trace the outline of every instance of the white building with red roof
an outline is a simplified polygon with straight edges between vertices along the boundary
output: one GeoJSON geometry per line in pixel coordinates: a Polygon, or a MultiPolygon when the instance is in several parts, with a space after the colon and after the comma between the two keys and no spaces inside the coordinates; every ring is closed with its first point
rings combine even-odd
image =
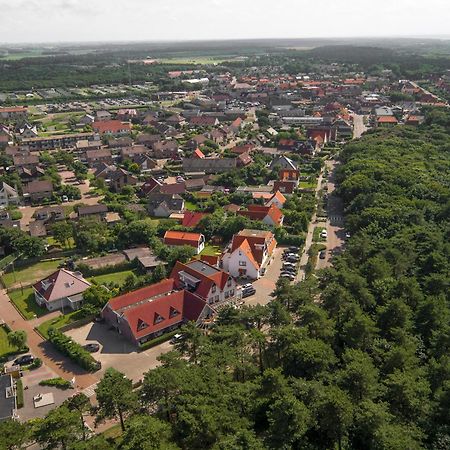
{"type": "Polygon", "coordinates": [[[164,236],[164,244],[172,246],[180,246],[185,245],[193,247],[196,251],[197,255],[204,249],[205,245],[205,238],[203,234],[197,233],[179,231],[167,230],[164,236]]]}
{"type": "Polygon", "coordinates": [[[222,257],[222,268],[234,277],[256,279],[260,278],[264,273],[266,267],[270,261],[277,244],[273,233],[269,231],[255,230],[244,229],[233,236],[232,241],[229,247],[222,257]]]}
{"type": "Polygon", "coordinates": [[[65,269],[60,269],[44,279],[34,284],[33,287],[36,301],[39,306],[46,307],[49,311],[53,311],[59,309],[69,308],[73,310],[77,310],[82,306],[83,298],[83,292],[92,285],[86,280],[85,280],[80,272],[72,272],[65,269]]]}
{"type": "Polygon", "coordinates": [[[206,302],[196,294],[185,289],[179,289],[175,280],[171,278],[160,282],[119,296],[112,299],[106,304],[101,313],[106,322],[119,333],[138,346],[164,333],[174,330],[189,321],[198,322],[212,315],[212,311],[206,302]]]}

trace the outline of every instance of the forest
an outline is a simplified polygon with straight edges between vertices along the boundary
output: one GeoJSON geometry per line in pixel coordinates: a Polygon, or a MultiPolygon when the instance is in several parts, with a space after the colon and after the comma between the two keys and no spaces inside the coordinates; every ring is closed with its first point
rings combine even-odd
{"type": "Polygon", "coordinates": [[[176,350],[164,355],[160,367],[147,373],[141,385],[133,389],[132,382],[113,369],[108,370],[97,388],[97,419],[116,418],[124,432],[113,438],[101,435],[89,439],[81,433],[79,417],[82,407],[74,401],[50,412],[48,416],[29,425],[7,422],[0,424],[3,448],[15,448],[7,444],[33,436],[44,448],[91,449],[182,449],[247,450],[278,449],[321,450],[338,449],[391,450],[448,449],[450,445],[450,331],[449,279],[450,243],[450,113],[442,111],[428,111],[425,123],[418,128],[400,127],[373,131],[342,149],[339,176],[339,193],[344,200],[347,224],[352,236],[344,252],[334,260],[333,266],[297,285],[279,283],[269,305],[223,310],[213,331],[206,335],[192,325],[187,325],[176,350]]]}

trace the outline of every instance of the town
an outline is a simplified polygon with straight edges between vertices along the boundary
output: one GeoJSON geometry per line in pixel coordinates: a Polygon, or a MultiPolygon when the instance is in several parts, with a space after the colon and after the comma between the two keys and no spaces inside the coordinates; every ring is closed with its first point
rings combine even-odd
{"type": "MultiPolygon", "coordinates": [[[[193,335],[209,336],[228,317],[274,304],[277,297],[294,286],[311,286],[342,253],[358,228],[354,219],[345,217],[349,205],[339,186],[343,179],[341,152],[353,142],[391,130],[419,130],[426,122],[427,110],[447,110],[450,87],[450,71],[425,82],[400,78],[390,69],[371,71],[341,62],[318,62],[307,69],[294,70],[272,64],[262,56],[239,57],[193,64],[192,69],[151,56],[126,61],[130,81],[74,87],[42,86],[0,92],[0,263],[2,290],[0,296],[0,357],[2,362],[1,389],[11,393],[0,399],[0,420],[45,418],[51,411],[82,394],[93,407],[101,403],[100,384],[114,367],[137,389],[174,349],[188,348],[193,335]],[[147,67],[162,72],[157,83],[131,78],[147,67]]],[[[120,427],[113,413],[99,424],[86,408],[82,420],[91,435],[120,427]]]]}

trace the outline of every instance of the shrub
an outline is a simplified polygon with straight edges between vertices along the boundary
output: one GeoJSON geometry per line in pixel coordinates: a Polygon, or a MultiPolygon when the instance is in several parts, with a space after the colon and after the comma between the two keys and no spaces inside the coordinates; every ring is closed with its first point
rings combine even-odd
{"type": "Polygon", "coordinates": [[[31,370],[38,368],[42,366],[42,360],[38,357],[34,359],[32,363],[29,367],[30,371],[31,370]]]}
{"type": "Polygon", "coordinates": [[[17,405],[17,408],[22,408],[24,405],[24,399],[23,384],[21,379],[17,379],[16,384],[17,405]]]}
{"type": "Polygon", "coordinates": [[[68,381],[60,377],[56,377],[58,378],[53,378],[45,380],[40,381],[38,385],[45,386],[51,386],[56,387],[62,389],[68,389],[72,387],[71,383],[68,381]]]}
{"type": "Polygon", "coordinates": [[[91,354],[80,345],[59,331],[54,328],[49,328],[48,333],[49,341],[60,351],[88,371],[94,371],[98,369],[98,364],[91,354]]]}
{"type": "Polygon", "coordinates": [[[167,333],[165,333],[162,335],[146,342],[144,344],[140,345],[139,350],[142,351],[146,350],[155,346],[159,344],[167,341],[173,337],[178,331],[179,330],[177,330],[167,333]]]}

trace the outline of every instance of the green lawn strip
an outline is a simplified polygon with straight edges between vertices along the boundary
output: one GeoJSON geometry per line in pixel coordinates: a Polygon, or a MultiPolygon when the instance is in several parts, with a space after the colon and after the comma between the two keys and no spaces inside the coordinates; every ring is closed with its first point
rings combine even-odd
{"type": "Polygon", "coordinates": [[[197,211],[198,209],[197,205],[191,202],[187,201],[185,201],[185,209],[189,211],[197,211]]]}
{"type": "Polygon", "coordinates": [[[12,352],[16,352],[18,351],[17,347],[11,345],[8,340],[8,331],[6,327],[4,326],[0,326],[0,358],[5,355],[9,354],[12,352]]]}
{"type": "Polygon", "coordinates": [[[44,338],[48,339],[48,331],[51,326],[57,329],[74,322],[83,318],[80,311],[72,311],[72,312],[49,320],[44,322],[36,328],[39,332],[44,338]]]}
{"type": "Polygon", "coordinates": [[[26,320],[30,320],[36,317],[40,317],[48,313],[48,310],[39,306],[35,301],[33,289],[31,288],[19,289],[15,290],[8,293],[9,298],[19,311],[26,320]]]}
{"type": "Polygon", "coordinates": [[[326,238],[322,238],[320,235],[323,230],[327,230],[326,229],[325,227],[315,227],[313,235],[313,242],[319,242],[326,241],[326,238]]]}
{"type": "Polygon", "coordinates": [[[126,278],[130,275],[134,273],[132,270],[125,270],[125,271],[109,273],[103,275],[99,275],[88,278],[88,281],[93,282],[95,281],[99,285],[103,284],[114,283],[120,285],[124,283],[126,278]]]}
{"type": "Polygon", "coordinates": [[[200,254],[200,255],[211,256],[216,256],[221,254],[221,250],[220,247],[207,244],[203,250],[200,254]]]}
{"type": "Polygon", "coordinates": [[[317,183],[314,181],[315,182],[305,181],[300,181],[299,183],[299,187],[303,189],[313,189],[316,187],[317,183]]]}
{"type": "Polygon", "coordinates": [[[7,288],[11,286],[16,284],[23,283],[30,284],[40,280],[45,277],[49,275],[53,272],[57,270],[58,266],[62,261],[60,258],[55,260],[46,260],[38,262],[38,263],[23,267],[15,267],[15,270],[3,275],[3,283],[7,288]]]}
{"type": "Polygon", "coordinates": [[[17,405],[18,408],[22,408],[24,405],[24,400],[23,383],[21,379],[17,379],[16,384],[17,405]]]}

